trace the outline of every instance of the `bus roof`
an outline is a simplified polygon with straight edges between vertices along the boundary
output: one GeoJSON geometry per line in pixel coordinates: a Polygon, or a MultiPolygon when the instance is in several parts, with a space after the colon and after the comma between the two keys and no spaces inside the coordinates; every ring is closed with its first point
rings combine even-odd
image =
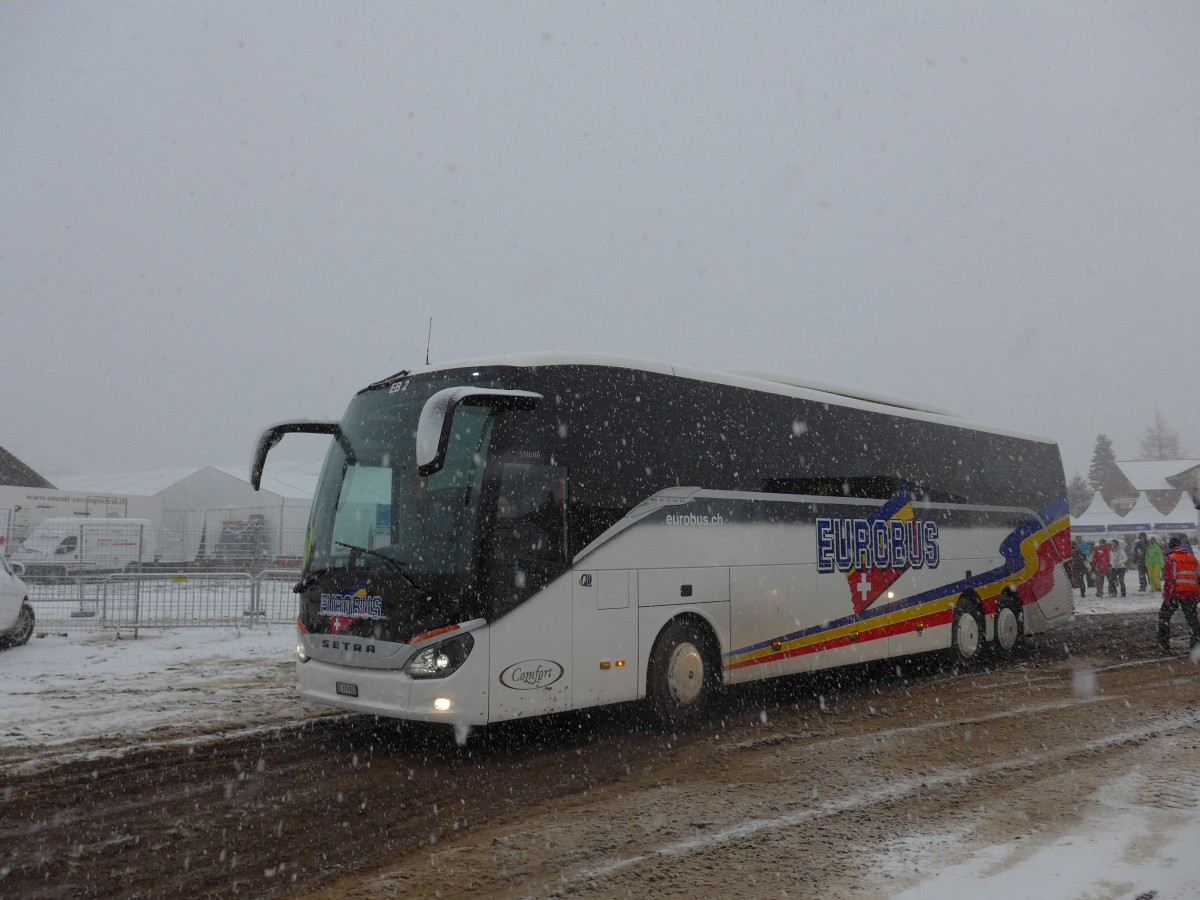
{"type": "Polygon", "coordinates": [[[475,367],[507,367],[530,368],[557,366],[592,366],[630,369],[743,388],[909,418],[934,422],[1048,444],[1056,443],[1048,438],[966,420],[954,412],[898,398],[821,381],[755,369],[709,370],[680,366],[641,358],[558,351],[545,351],[458,360],[413,368],[377,382],[382,385],[400,376],[475,367]]]}

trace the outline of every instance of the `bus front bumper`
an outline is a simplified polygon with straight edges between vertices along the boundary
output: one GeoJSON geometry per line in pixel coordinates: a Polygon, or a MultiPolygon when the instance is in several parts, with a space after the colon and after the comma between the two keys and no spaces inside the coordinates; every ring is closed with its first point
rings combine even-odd
{"type": "Polygon", "coordinates": [[[469,657],[462,667],[447,677],[435,679],[415,679],[399,670],[358,668],[325,662],[315,659],[296,663],[299,691],[304,700],[357,712],[400,719],[473,726],[486,724],[488,711],[486,653],[471,654],[483,658],[474,661],[469,657]]]}

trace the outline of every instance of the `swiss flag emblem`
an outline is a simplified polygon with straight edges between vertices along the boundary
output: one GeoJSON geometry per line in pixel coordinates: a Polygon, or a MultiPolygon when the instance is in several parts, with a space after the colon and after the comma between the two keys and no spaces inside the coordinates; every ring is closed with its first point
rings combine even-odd
{"type": "Polygon", "coordinates": [[[846,575],[850,588],[853,606],[856,614],[860,615],[902,575],[905,569],[873,569],[875,570],[851,571],[846,575]]]}
{"type": "MultiPolygon", "coordinates": [[[[898,566],[888,551],[886,542],[891,540],[891,528],[879,533],[878,528],[872,527],[870,534],[872,544],[868,552],[876,564],[860,569],[852,568],[845,573],[855,613],[860,616],[892,585],[909,569],[907,558],[898,566]],[[882,558],[887,560],[886,565],[879,565],[882,558]]],[[[914,511],[907,493],[902,491],[877,510],[867,521],[872,526],[884,523],[900,522],[912,526],[914,517],[914,511]]]]}
{"type": "Polygon", "coordinates": [[[347,617],[331,617],[329,623],[331,634],[339,634],[352,625],[354,620],[347,617]]]}

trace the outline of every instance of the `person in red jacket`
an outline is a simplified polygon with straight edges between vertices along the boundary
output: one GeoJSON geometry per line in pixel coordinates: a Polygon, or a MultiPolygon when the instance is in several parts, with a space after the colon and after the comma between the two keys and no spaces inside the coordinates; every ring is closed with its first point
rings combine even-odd
{"type": "Polygon", "coordinates": [[[1110,546],[1104,541],[1100,539],[1097,543],[1092,555],[1092,565],[1096,578],[1096,596],[1099,598],[1104,596],[1104,585],[1108,578],[1111,567],[1110,546]]]}
{"type": "Polygon", "coordinates": [[[1191,633],[1191,646],[1194,650],[1200,643],[1200,622],[1197,617],[1197,604],[1200,599],[1200,566],[1184,540],[1178,537],[1171,537],[1164,566],[1163,602],[1158,619],[1158,642],[1163,654],[1170,654],[1170,622],[1176,610],[1181,608],[1191,633]]]}

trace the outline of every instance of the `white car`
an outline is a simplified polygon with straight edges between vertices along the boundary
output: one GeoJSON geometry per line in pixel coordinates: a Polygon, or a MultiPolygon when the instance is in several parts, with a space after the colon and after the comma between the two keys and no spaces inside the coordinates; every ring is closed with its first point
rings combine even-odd
{"type": "Polygon", "coordinates": [[[33,610],[28,599],[28,591],[26,585],[14,572],[12,566],[0,552],[0,649],[19,646],[27,642],[33,633],[35,619],[33,610]]]}

